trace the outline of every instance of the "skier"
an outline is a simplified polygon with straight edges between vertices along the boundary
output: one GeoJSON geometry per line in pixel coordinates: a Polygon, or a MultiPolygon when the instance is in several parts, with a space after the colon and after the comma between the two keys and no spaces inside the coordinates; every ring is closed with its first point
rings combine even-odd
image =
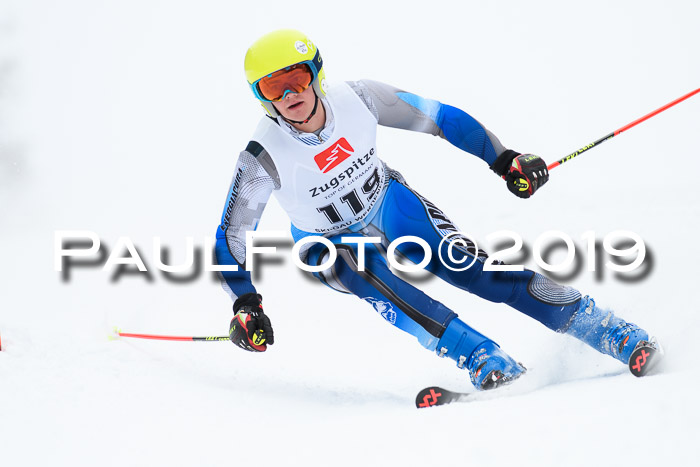
{"type": "MultiPolygon", "coordinates": [[[[533,271],[483,271],[486,253],[475,247],[440,209],[412,189],[398,171],[392,170],[379,158],[376,146],[376,128],[380,125],[432,134],[483,160],[497,176],[504,178],[509,191],[522,198],[530,197],[549,180],[545,162],[539,157],[505,148],[496,137],[465,111],[372,80],[351,81],[327,86],[320,51],[301,31],[280,29],[263,36],[250,47],[245,58],[246,81],[266,111],[246,149],[240,153],[217,235],[216,256],[219,264],[240,266],[238,271],[221,273],[222,284],[234,301],[229,336],[235,344],[247,350],[261,352],[275,341],[272,327],[245,265],[245,232],[255,229],[272,192],[290,217],[294,242],[308,236],[323,236],[335,245],[338,256],[330,269],[313,273],[322,283],[338,291],[353,294],[371,304],[390,323],[416,337],[425,348],[456,361],[458,367],[467,370],[476,389],[490,389],[514,380],[527,371],[495,343],[458,318],[456,313],[390,272],[384,249],[398,237],[415,236],[427,242],[433,253],[427,269],[452,285],[493,302],[505,303],[557,332],[571,334],[601,352],[627,363],[637,348],[655,349],[654,342],[643,329],[618,317],[572,287],[562,286],[533,271]],[[381,243],[360,243],[368,237],[381,237],[381,243]],[[359,267],[358,259],[364,246],[365,268],[359,267]],[[473,261],[473,265],[462,272],[453,270],[473,261]]],[[[325,263],[331,253],[323,243],[309,243],[299,253],[305,263],[314,266],[325,263]]],[[[396,248],[401,255],[419,264],[426,252],[417,243],[405,242],[396,248]]],[[[645,357],[636,374],[643,375],[650,366],[645,357]]]]}

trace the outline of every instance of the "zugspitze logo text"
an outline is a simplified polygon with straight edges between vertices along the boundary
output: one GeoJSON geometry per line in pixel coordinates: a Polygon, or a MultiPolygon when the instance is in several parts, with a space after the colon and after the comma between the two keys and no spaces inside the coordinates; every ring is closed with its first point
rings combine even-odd
{"type": "Polygon", "coordinates": [[[315,156],[314,159],[322,173],[326,173],[338,165],[350,156],[355,151],[346,139],[341,137],[338,141],[334,143],[327,149],[315,156]]]}

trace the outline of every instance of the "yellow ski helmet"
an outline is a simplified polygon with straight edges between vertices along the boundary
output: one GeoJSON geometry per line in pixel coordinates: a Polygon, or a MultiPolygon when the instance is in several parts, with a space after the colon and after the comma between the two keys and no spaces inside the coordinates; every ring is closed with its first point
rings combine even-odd
{"type": "Polygon", "coordinates": [[[325,74],[323,70],[323,63],[320,53],[313,43],[306,35],[299,31],[291,29],[283,29],[268,33],[256,41],[248,50],[245,57],[244,66],[247,81],[255,97],[259,100],[270,116],[275,117],[279,115],[270,101],[266,99],[260,92],[258,85],[260,79],[282,69],[302,63],[308,64],[313,76],[311,85],[319,98],[325,94],[325,74]]]}

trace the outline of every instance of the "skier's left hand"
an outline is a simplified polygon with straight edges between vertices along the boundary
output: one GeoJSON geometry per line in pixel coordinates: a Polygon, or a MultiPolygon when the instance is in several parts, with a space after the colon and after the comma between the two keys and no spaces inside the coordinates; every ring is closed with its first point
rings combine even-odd
{"type": "Polygon", "coordinates": [[[507,186],[510,191],[517,196],[523,198],[528,198],[534,194],[536,190],[546,183],[549,178],[549,174],[546,163],[538,156],[530,154],[521,154],[512,150],[508,149],[499,155],[490,168],[497,174],[506,180],[507,186]]]}
{"type": "Polygon", "coordinates": [[[521,198],[528,198],[534,194],[536,190],[546,183],[549,178],[549,174],[546,163],[538,156],[530,154],[522,154],[515,157],[512,161],[508,171],[505,175],[507,186],[512,193],[521,198]]]}

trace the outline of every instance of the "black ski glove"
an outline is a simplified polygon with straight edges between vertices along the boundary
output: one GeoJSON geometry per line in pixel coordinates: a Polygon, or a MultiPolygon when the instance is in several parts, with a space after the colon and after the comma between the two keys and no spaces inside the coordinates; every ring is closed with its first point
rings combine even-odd
{"type": "Polygon", "coordinates": [[[530,154],[520,154],[511,150],[505,150],[496,160],[491,167],[491,169],[506,180],[507,186],[512,193],[521,198],[528,198],[534,194],[536,190],[545,184],[549,178],[549,174],[546,163],[538,156],[530,154]]]}
{"type": "Polygon", "coordinates": [[[261,302],[262,298],[260,294],[248,293],[241,296],[234,302],[233,309],[235,315],[230,324],[229,335],[232,342],[243,349],[253,352],[264,352],[267,348],[267,344],[272,345],[274,342],[274,335],[270,320],[263,311],[261,302]]]}

